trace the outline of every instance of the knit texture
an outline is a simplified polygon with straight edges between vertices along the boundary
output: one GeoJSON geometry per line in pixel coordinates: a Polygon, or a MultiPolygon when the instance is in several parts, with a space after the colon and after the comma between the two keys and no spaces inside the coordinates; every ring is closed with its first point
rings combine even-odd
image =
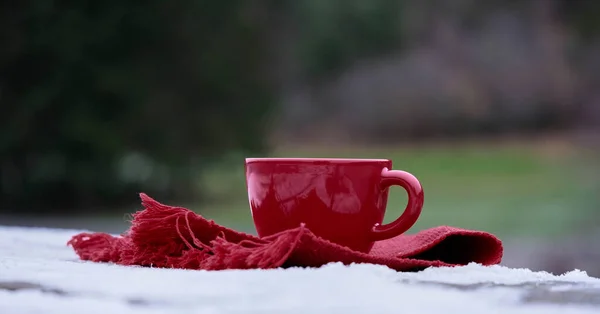
{"type": "Polygon", "coordinates": [[[403,235],[377,242],[369,254],[354,251],[316,236],[304,225],[267,237],[261,238],[224,227],[185,208],[163,205],[141,192],[142,205],[146,208],[134,213],[130,229],[119,237],[104,233],[83,233],[75,235],[68,243],[82,260],[114,263],[122,265],[133,265],[169,268],[214,270],[235,269],[269,269],[283,267],[318,267],[332,262],[353,263],[367,263],[385,265],[398,271],[416,271],[432,266],[457,266],[474,262],[486,265],[499,264],[502,258],[503,250],[501,240],[489,233],[444,226],[432,228],[412,235],[403,235]]]}

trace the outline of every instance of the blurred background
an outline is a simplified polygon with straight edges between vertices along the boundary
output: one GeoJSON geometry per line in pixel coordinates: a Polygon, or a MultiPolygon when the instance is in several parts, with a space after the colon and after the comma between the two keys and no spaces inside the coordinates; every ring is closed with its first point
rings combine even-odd
{"type": "MultiPolygon", "coordinates": [[[[253,233],[243,173],[244,156],[391,158],[396,168],[414,173],[424,185],[426,200],[422,217],[411,232],[443,224],[495,232],[506,244],[504,265],[559,273],[578,268],[600,277],[600,0],[446,0],[293,0],[68,1],[32,0],[0,2],[0,225],[60,227],[120,233],[128,228],[127,215],[141,208],[137,192],[143,191],[165,204],[185,206],[226,226],[253,233]]],[[[401,189],[392,189],[386,222],[401,213],[407,198],[401,189]]]]}

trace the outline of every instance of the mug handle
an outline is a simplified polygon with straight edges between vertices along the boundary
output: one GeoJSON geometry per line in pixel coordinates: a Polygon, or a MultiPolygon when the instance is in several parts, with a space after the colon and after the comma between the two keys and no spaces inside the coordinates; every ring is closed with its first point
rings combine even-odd
{"type": "Polygon", "coordinates": [[[415,224],[420,215],[424,201],[424,193],[421,184],[415,176],[407,172],[399,170],[391,170],[384,168],[381,174],[381,189],[387,189],[395,184],[401,186],[408,192],[408,201],[405,209],[401,216],[391,223],[382,225],[377,223],[370,232],[372,242],[388,239],[399,235],[405,232],[415,224]]]}

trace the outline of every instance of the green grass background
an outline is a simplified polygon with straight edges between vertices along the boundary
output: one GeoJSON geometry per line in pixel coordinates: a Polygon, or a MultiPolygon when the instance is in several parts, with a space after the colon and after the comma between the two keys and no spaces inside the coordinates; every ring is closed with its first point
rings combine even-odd
{"type": "MultiPolygon", "coordinates": [[[[593,228],[598,222],[596,218],[600,203],[598,195],[598,154],[586,152],[564,144],[548,146],[541,141],[516,145],[447,143],[443,145],[368,147],[337,146],[305,147],[301,146],[283,147],[275,151],[271,156],[288,157],[323,157],[388,158],[393,160],[394,168],[411,172],[420,179],[425,191],[425,205],[420,219],[410,232],[441,225],[448,225],[489,231],[501,236],[558,236],[579,231],[583,228],[593,228]]],[[[253,228],[247,198],[243,166],[244,156],[233,156],[205,173],[201,180],[202,186],[211,197],[209,202],[199,206],[189,206],[204,216],[227,226],[251,232],[253,228]]],[[[389,222],[400,215],[406,203],[406,193],[400,188],[392,188],[385,220],[389,222]]]]}

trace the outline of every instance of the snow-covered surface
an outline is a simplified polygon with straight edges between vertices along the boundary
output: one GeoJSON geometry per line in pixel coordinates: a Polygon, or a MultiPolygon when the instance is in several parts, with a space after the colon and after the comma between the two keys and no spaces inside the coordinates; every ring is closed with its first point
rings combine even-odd
{"type": "Polygon", "coordinates": [[[278,313],[364,313],[368,314],[387,313],[491,313],[600,313],[600,279],[589,277],[584,272],[574,271],[561,276],[521,269],[511,269],[500,266],[484,267],[474,264],[463,267],[429,269],[416,273],[398,273],[385,267],[370,265],[351,265],[331,264],[319,269],[305,269],[233,271],[212,272],[130,267],[82,262],[65,243],[77,230],[0,227],[0,313],[86,314],[155,313],[278,313]]]}

